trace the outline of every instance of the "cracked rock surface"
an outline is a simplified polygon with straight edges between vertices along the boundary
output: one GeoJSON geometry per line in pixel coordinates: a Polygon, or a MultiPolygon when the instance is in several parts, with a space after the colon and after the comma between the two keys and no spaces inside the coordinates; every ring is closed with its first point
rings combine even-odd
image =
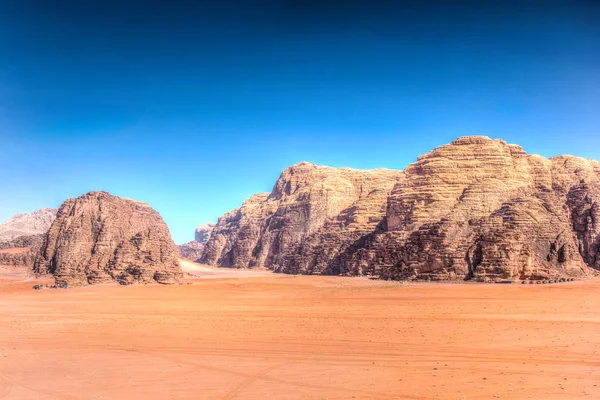
{"type": "Polygon", "coordinates": [[[520,146],[481,136],[470,136],[457,139],[422,156],[402,171],[380,169],[363,171],[346,168],[324,167],[302,162],[283,171],[271,192],[254,195],[239,208],[220,217],[203,251],[201,262],[220,266],[241,268],[263,266],[286,273],[349,275],[369,275],[398,280],[463,280],[540,279],[591,275],[600,267],[600,162],[569,156],[548,158],[526,154],[520,146]]]}
{"type": "Polygon", "coordinates": [[[69,199],[59,208],[57,216],[46,235],[44,243],[35,262],[34,271],[38,274],[51,274],[55,277],[57,284],[80,285],[99,283],[114,280],[124,284],[137,283],[160,283],[167,284],[177,282],[182,275],[178,260],[178,250],[171,237],[167,226],[159,214],[147,204],[114,196],[104,192],[90,192],[75,199],[69,199]]]}

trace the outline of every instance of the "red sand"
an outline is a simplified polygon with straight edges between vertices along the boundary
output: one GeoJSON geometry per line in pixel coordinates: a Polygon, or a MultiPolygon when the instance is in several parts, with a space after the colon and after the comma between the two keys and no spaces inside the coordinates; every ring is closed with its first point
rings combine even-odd
{"type": "Polygon", "coordinates": [[[197,280],[195,285],[122,287],[114,285],[35,291],[30,288],[35,282],[0,281],[0,399],[434,399],[551,399],[600,398],[600,282],[578,282],[549,285],[500,285],[436,284],[405,285],[354,278],[322,277],[299,277],[271,275],[248,278],[197,280]]]}

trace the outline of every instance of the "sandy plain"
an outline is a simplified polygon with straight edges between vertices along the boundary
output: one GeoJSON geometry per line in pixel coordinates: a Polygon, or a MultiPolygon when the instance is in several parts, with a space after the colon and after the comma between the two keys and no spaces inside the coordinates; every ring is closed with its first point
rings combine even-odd
{"type": "Polygon", "coordinates": [[[31,290],[36,281],[9,274],[0,275],[0,398],[7,399],[492,399],[545,399],[600,398],[600,282],[593,281],[540,285],[462,284],[403,284],[358,278],[277,275],[268,273],[224,275],[187,265],[197,271],[188,284],[172,286],[130,286],[104,285],[67,289],[31,290]]]}

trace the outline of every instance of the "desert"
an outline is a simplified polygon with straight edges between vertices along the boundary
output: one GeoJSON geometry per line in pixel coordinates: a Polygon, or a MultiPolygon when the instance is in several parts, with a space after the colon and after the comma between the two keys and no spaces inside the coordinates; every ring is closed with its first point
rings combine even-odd
{"type": "Polygon", "coordinates": [[[124,287],[111,283],[60,290],[31,291],[34,280],[0,279],[0,397],[8,399],[326,399],[566,399],[599,397],[600,339],[598,335],[600,284],[597,280],[544,285],[400,283],[359,278],[316,276],[292,276],[258,272],[259,276],[188,277],[189,285],[133,285],[124,287]]]}
{"type": "Polygon", "coordinates": [[[478,0],[151,0],[3,0],[0,7],[0,400],[383,400],[600,399],[600,1],[478,0]]]}
{"type": "Polygon", "coordinates": [[[600,397],[597,375],[600,364],[600,314],[596,306],[600,300],[598,204],[599,162],[570,156],[547,158],[526,154],[519,146],[481,136],[461,137],[426,154],[404,170],[333,168],[302,162],[284,170],[270,192],[252,195],[242,206],[195,230],[193,240],[177,247],[162,216],[147,203],[96,190],[65,200],[59,208],[17,215],[0,226],[9,233],[17,220],[22,234],[7,236],[0,244],[0,399],[87,399],[459,399],[600,397]]]}

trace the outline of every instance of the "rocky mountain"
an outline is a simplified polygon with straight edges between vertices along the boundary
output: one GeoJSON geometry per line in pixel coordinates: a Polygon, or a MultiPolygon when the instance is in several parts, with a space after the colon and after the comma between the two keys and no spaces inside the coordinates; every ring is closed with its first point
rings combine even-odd
{"type": "Polygon", "coordinates": [[[114,196],[104,192],[91,192],[74,199],[68,199],[59,209],[57,215],[48,232],[40,252],[35,262],[34,271],[38,274],[53,274],[58,284],[79,285],[98,283],[113,280],[126,284],[137,282],[144,283],[175,283],[182,275],[178,260],[178,251],[161,216],[147,204],[114,196]]]}
{"type": "Polygon", "coordinates": [[[360,237],[373,231],[385,216],[385,201],[390,191],[403,176],[402,172],[383,169],[364,171],[347,168],[335,168],[318,166],[304,162],[286,169],[276,182],[271,193],[263,193],[252,196],[239,208],[220,217],[205,248],[202,262],[228,267],[245,267],[266,266],[276,270],[286,269],[290,272],[295,272],[303,267],[307,273],[331,263],[338,254],[360,237]],[[287,258],[301,250],[307,253],[293,260],[287,258]]]}
{"type": "Polygon", "coordinates": [[[47,208],[43,208],[28,214],[22,213],[14,215],[14,216],[0,225],[0,243],[8,242],[21,236],[28,236],[46,233],[56,216],[57,209],[47,208]]]}
{"type": "Polygon", "coordinates": [[[214,223],[208,223],[198,227],[195,232],[195,240],[191,241],[179,246],[180,255],[184,258],[194,261],[199,260],[202,256],[204,251],[205,243],[209,240],[215,225],[214,223]]]}
{"type": "Polygon", "coordinates": [[[403,171],[380,170],[362,171],[345,168],[332,168],[303,163],[290,167],[283,172],[271,192],[254,195],[239,208],[219,217],[200,261],[210,264],[238,268],[265,266],[278,272],[312,274],[370,275],[402,280],[461,280],[536,279],[593,274],[600,266],[600,162],[564,155],[548,159],[535,155],[528,155],[518,146],[480,136],[459,138],[420,157],[403,171]]]}

